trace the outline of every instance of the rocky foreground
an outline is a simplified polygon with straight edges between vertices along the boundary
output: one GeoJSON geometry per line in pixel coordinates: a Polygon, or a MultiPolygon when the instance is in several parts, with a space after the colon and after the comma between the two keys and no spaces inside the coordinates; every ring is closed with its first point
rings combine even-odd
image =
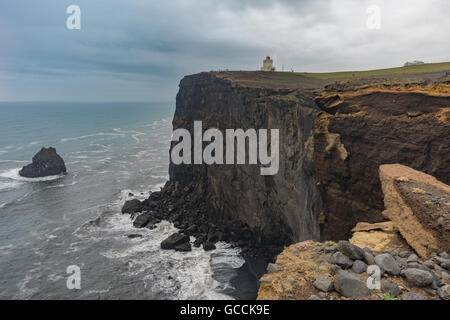
{"type": "Polygon", "coordinates": [[[401,165],[382,165],[380,169],[380,178],[382,182],[386,210],[382,213],[392,220],[381,223],[358,223],[353,230],[353,235],[350,241],[342,240],[337,243],[306,241],[289,246],[278,256],[275,264],[269,264],[266,275],[261,278],[258,299],[309,299],[322,300],[353,299],[416,300],[437,299],[450,300],[450,258],[448,254],[450,235],[450,187],[431,176],[401,165]]]}
{"type": "MultiPolygon", "coordinates": [[[[122,212],[131,215],[135,228],[152,228],[161,220],[171,221],[180,231],[162,242],[162,249],[188,251],[193,246],[214,249],[217,241],[225,241],[243,248],[244,254],[264,254],[266,261],[272,260],[287,245],[310,239],[321,246],[308,244],[305,252],[299,250],[301,259],[314,256],[314,264],[325,264],[325,276],[333,278],[333,287],[338,273],[331,274],[331,266],[336,264],[330,258],[331,253],[347,261],[347,267],[338,266],[346,272],[343,277],[361,277],[358,281],[364,282],[364,273],[356,274],[348,269],[368,263],[365,259],[348,257],[336,247],[334,252],[318,251],[325,241],[349,239],[361,248],[369,247],[372,255],[389,254],[388,261],[395,261],[400,272],[397,276],[386,272],[384,276],[402,280],[406,266],[401,262],[413,254],[420,256],[417,269],[434,254],[432,272],[437,273],[448,249],[448,192],[443,185],[450,183],[450,81],[449,74],[416,75],[410,79],[385,79],[375,78],[345,81],[323,80],[287,72],[210,72],[187,76],[180,82],[172,129],[184,128],[194,136],[194,121],[201,120],[204,128],[216,128],[223,132],[227,129],[280,129],[279,172],[273,176],[261,176],[259,165],[223,165],[169,164],[170,179],[161,191],[152,193],[145,201],[132,200],[125,203],[122,212]],[[423,179],[414,169],[433,176],[443,182],[430,184],[431,178],[423,179]],[[392,251],[403,246],[411,253],[405,258],[392,251]],[[395,162],[409,167],[412,172],[400,167],[382,167],[395,162]]],[[[291,288],[284,279],[293,279],[287,275],[262,287],[260,293],[275,291],[266,298],[288,298],[285,288],[291,288]]],[[[446,297],[441,283],[446,283],[441,271],[440,282],[436,280],[424,287],[437,297],[446,297]]],[[[310,287],[297,285],[300,289],[290,294],[295,298],[308,298],[319,293],[314,285],[310,295],[299,294],[310,287]]],[[[406,294],[408,281],[400,285],[406,294]]],[[[432,299],[423,289],[417,293],[432,299]]],[[[279,273],[287,266],[278,265],[279,273]]],[[[366,297],[374,297],[374,289],[366,297]]],[[[346,297],[335,290],[337,297],[346,297]]]]}

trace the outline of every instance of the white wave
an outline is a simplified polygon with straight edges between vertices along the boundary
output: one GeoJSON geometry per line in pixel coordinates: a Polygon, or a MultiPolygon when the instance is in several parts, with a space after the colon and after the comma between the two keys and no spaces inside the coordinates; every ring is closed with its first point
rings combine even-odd
{"type": "MultiPolygon", "coordinates": [[[[7,205],[6,201],[5,203],[1,203],[0,206],[0,208],[2,208],[6,206],[7,205]]],[[[0,248],[1,250],[1,246],[0,248]]]]}
{"type": "Polygon", "coordinates": [[[27,163],[27,161],[19,160],[0,160],[0,163],[27,163]]]}
{"type": "Polygon", "coordinates": [[[151,187],[150,191],[154,192],[159,191],[163,188],[166,183],[167,182],[163,182],[163,183],[156,184],[155,186],[151,187]]]}
{"type": "MultiPolygon", "coordinates": [[[[0,192],[3,192],[12,190],[18,188],[22,183],[18,181],[0,181],[0,192]]],[[[4,206],[3,204],[0,208],[4,206]]]]}
{"type": "MultiPolygon", "coordinates": [[[[231,299],[233,298],[215,291],[219,284],[213,277],[213,272],[211,268],[211,255],[214,251],[205,252],[202,248],[193,247],[191,252],[178,252],[171,250],[161,250],[160,244],[165,238],[178,231],[171,222],[164,221],[158,224],[154,230],[133,228],[129,217],[119,214],[114,214],[108,221],[103,230],[115,234],[125,234],[129,233],[142,234],[141,238],[130,239],[123,237],[127,244],[123,249],[112,248],[99,253],[110,259],[118,259],[127,264],[128,270],[124,275],[135,277],[142,277],[146,288],[151,292],[162,293],[170,297],[181,300],[198,299],[231,299]]],[[[218,245],[219,250],[218,254],[225,253],[228,257],[239,256],[239,251],[234,249],[229,250],[226,244],[218,245]]],[[[194,241],[193,236],[190,241],[194,241]]],[[[235,263],[235,265],[243,265],[235,263]]]]}
{"type": "Polygon", "coordinates": [[[34,178],[26,178],[19,175],[19,170],[20,172],[21,168],[14,168],[16,169],[11,169],[0,173],[0,177],[17,181],[28,182],[33,182],[50,181],[59,179],[65,175],[56,175],[44,177],[34,178]]]}
{"type": "Polygon", "coordinates": [[[99,133],[93,134],[80,136],[76,137],[68,138],[63,138],[59,140],[62,142],[72,141],[76,140],[85,139],[90,137],[101,136],[123,136],[126,134],[118,133],[107,133],[101,132],[99,133]]]}

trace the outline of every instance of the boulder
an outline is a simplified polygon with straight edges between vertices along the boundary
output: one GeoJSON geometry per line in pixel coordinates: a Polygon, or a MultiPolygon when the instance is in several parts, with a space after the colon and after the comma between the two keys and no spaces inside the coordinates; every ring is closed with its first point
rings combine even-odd
{"type": "Polygon", "coordinates": [[[409,268],[404,271],[404,274],[407,280],[416,286],[421,287],[423,287],[428,286],[432,284],[434,279],[433,275],[429,272],[424,270],[412,268],[409,268]]]}
{"type": "Polygon", "coordinates": [[[331,256],[331,263],[337,264],[339,266],[344,269],[350,268],[352,266],[353,262],[352,260],[342,253],[343,252],[338,251],[331,256]]]}
{"type": "Polygon", "coordinates": [[[402,294],[401,297],[402,300],[428,300],[425,296],[418,294],[414,292],[409,292],[402,294]]]}
{"type": "Polygon", "coordinates": [[[313,284],[315,288],[316,288],[321,291],[326,292],[333,290],[334,286],[334,280],[330,277],[326,275],[319,275],[315,280],[313,284]]]}
{"type": "Polygon", "coordinates": [[[140,215],[134,220],[133,225],[133,226],[137,228],[141,228],[148,227],[153,228],[155,223],[157,222],[152,215],[152,213],[151,212],[147,212],[140,215]]]}
{"type": "MultiPolygon", "coordinates": [[[[383,252],[386,250],[405,249],[409,246],[396,229],[391,221],[386,222],[374,223],[372,224],[364,222],[359,222],[352,230],[353,234],[350,240],[351,243],[362,248],[367,247],[378,252],[383,252]]],[[[366,253],[368,251],[363,249],[366,253]]],[[[372,255],[374,253],[369,251],[372,255]]]]}
{"type": "Polygon", "coordinates": [[[432,200],[432,196],[422,189],[416,186],[426,186],[425,189],[434,190],[430,193],[443,194],[450,195],[450,186],[427,174],[399,164],[380,165],[379,172],[384,198],[385,209],[382,215],[391,220],[400,233],[407,242],[421,257],[426,258],[433,252],[444,251],[450,246],[450,230],[439,224],[437,219],[428,219],[429,214],[427,210],[435,208],[432,200]],[[426,204],[426,202],[430,204],[428,208],[426,204]]]}
{"type": "Polygon", "coordinates": [[[382,279],[381,281],[380,288],[383,293],[389,293],[395,297],[398,297],[401,293],[402,292],[400,288],[395,284],[385,279],[382,279]]]}
{"type": "Polygon", "coordinates": [[[174,246],[174,250],[177,251],[181,251],[183,252],[190,251],[192,250],[191,245],[189,242],[185,242],[183,243],[177,244],[174,246]]]}
{"type": "Polygon", "coordinates": [[[345,240],[340,240],[342,241],[339,241],[337,246],[338,250],[344,254],[348,257],[354,260],[360,260],[364,259],[364,250],[359,247],[345,240]]]}
{"type": "Polygon", "coordinates": [[[180,251],[190,251],[188,250],[183,250],[189,248],[190,250],[190,240],[189,236],[178,233],[175,233],[163,241],[161,243],[161,248],[166,250],[171,249],[176,249],[180,251]],[[186,245],[188,244],[189,246],[186,245]]]}
{"type": "Polygon", "coordinates": [[[450,300],[450,285],[445,285],[441,287],[439,291],[440,295],[439,295],[442,299],[449,300],[450,300]]]}
{"type": "Polygon", "coordinates": [[[358,274],[360,274],[366,271],[367,270],[367,266],[364,262],[360,260],[356,260],[355,262],[354,260],[352,267],[352,271],[358,274]]]}
{"type": "Polygon", "coordinates": [[[67,170],[64,161],[56,152],[55,148],[50,147],[48,148],[42,148],[32,159],[32,163],[25,166],[19,171],[19,175],[23,177],[32,178],[50,176],[62,174],[66,174],[67,170]]]}
{"type": "Polygon", "coordinates": [[[363,298],[369,295],[371,291],[367,287],[366,283],[362,281],[355,276],[346,271],[342,271],[337,274],[334,284],[336,291],[345,297],[354,299],[363,298]]]}
{"type": "Polygon", "coordinates": [[[133,199],[125,202],[123,206],[121,211],[123,214],[128,213],[130,214],[135,213],[141,212],[143,209],[142,203],[138,200],[137,199],[133,199]]]}
{"type": "Polygon", "coordinates": [[[400,269],[392,255],[388,253],[383,253],[385,254],[380,254],[376,256],[375,257],[375,262],[381,269],[390,274],[395,276],[400,274],[400,269]]]}

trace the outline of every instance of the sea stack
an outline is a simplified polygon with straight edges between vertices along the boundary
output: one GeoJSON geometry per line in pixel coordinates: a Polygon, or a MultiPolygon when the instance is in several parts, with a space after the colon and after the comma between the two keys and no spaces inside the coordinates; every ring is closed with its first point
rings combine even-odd
{"type": "Polygon", "coordinates": [[[32,163],[25,166],[19,171],[19,175],[23,177],[32,178],[42,177],[62,174],[66,174],[66,167],[63,159],[56,153],[56,149],[52,147],[47,148],[43,147],[32,159],[32,163]]]}

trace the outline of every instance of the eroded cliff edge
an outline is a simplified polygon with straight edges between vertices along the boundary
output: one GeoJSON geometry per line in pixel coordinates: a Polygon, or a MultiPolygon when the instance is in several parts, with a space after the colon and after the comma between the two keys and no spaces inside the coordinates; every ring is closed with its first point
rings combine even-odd
{"type": "Polygon", "coordinates": [[[347,239],[352,228],[360,221],[371,223],[383,221],[383,199],[377,170],[381,164],[399,163],[432,175],[445,183],[450,183],[450,80],[448,76],[429,79],[370,79],[346,81],[321,80],[293,73],[239,72],[211,72],[187,76],[181,81],[172,129],[185,128],[194,136],[194,121],[202,121],[203,129],[216,128],[223,132],[227,129],[280,129],[279,172],[272,176],[261,176],[258,165],[170,165],[170,179],[161,192],[152,193],[149,199],[137,204],[134,212],[144,212],[134,222],[139,228],[151,225],[161,219],[169,219],[184,235],[196,237],[194,245],[212,249],[215,242],[222,240],[236,243],[241,246],[267,244],[278,246],[305,240],[332,240],[347,239]]]}
{"type": "Polygon", "coordinates": [[[219,227],[233,225],[234,221],[240,221],[251,238],[260,243],[285,244],[308,239],[346,239],[357,222],[382,222],[383,202],[377,167],[387,163],[400,163],[435,176],[446,183],[450,183],[450,122],[450,81],[445,78],[431,81],[374,79],[362,81],[328,83],[324,81],[287,73],[235,72],[203,73],[185,77],[180,84],[173,124],[173,129],[186,128],[193,134],[193,120],[202,120],[204,129],[214,127],[224,132],[227,128],[243,129],[280,128],[280,170],[276,176],[261,176],[257,165],[170,165],[170,181],[167,188],[184,190],[183,201],[205,202],[205,216],[219,227]]]}

